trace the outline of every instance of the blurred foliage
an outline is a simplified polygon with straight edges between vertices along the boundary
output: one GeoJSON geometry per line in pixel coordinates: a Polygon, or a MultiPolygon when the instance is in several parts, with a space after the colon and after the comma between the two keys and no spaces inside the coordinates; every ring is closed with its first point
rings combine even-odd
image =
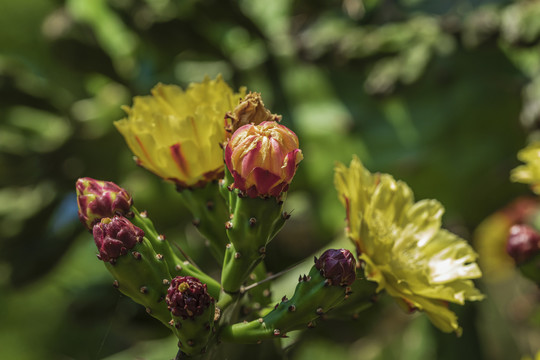
{"type": "MultiPolygon", "coordinates": [[[[187,211],[176,201],[174,188],[134,165],[130,153],[111,123],[123,116],[120,105],[129,104],[133,95],[147,94],[155,82],[186,84],[220,73],[231,85],[261,92],[269,108],[298,133],[305,157],[290,191],[287,207],[294,212],[290,223],[269,248],[268,267],[276,272],[312,254],[343,234],[344,214],[332,186],[334,161],[348,162],[357,153],[371,170],[388,172],[408,182],[419,198],[438,198],[447,208],[446,227],[468,238],[480,221],[528,189],[508,183],[509,170],[517,164],[515,154],[540,127],[540,1],[432,0],[239,0],[41,0],[0,1],[0,245],[0,352],[5,359],[161,359],[174,356],[175,346],[160,325],[107,284],[111,281],[104,268],[95,258],[91,237],[77,221],[74,182],[81,175],[114,181],[133,193],[137,208],[148,210],[158,229],[179,242],[203,268],[217,275],[220,269],[206,256],[200,237],[191,226],[187,211]]],[[[332,322],[282,344],[226,348],[232,359],[262,353],[273,359],[284,353],[291,359],[322,359],[339,356],[344,359],[515,359],[540,349],[538,330],[538,291],[514,274],[510,281],[484,285],[488,300],[460,312],[465,334],[459,339],[438,333],[423,316],[407,317],[383,297],[376,313],[361,320],[332,322]]]]}

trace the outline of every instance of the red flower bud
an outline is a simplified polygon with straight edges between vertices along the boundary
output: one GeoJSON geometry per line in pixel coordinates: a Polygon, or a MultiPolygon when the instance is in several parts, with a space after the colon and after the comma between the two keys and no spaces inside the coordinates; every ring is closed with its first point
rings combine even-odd
{"type": "Polygon", "coordinates": [[[190,318],[192,319],[202,314],[215,300],[207,293],[207,285],[200,282],[197,278],[189,276],[176,276],[171,282],[166,299],[165,299],[169,309],[174,316],[182,317],[184,319],[190,318]]]}
{"type": "Polygon", "coordinates": [[[286,127],[274,121],[267,121],[257,125],[249,124],[241,127],[233,134],[225,149],[225,158],[226,164],[234,179],[233,187],[245,192],[250,198],[271,196],[278,197],[282,192],[286,192],[299,164],[303,157],[296,134],[286,127]]]}
{"type": "Polygon", "coordinates": [[[356,278],[356,262],[354,257],[350,251],[345,249],[329,249],[323,253],[319,259],[315,258],[315,266],[320,272],[322,276],[331,281],[331,285],[348,286],[354,282],[356,278]]]}
{"type": "Polygon", "coordinates": [[[510,230],[506,248],[507,253],[514,259],[517,264],[522,264],[540,252],[540,234],[530,226],[521,224],[512,226],[510,230]]]}
{"type": "Polygon", "coordinates": [[[126,254],[128,250],[133,248],[137,243],[141,241],[144,236],[144,231],[134,225],[128,220],[121,216],[116,216],[112,218],[104,218],[93,227],[93,234],[95,242],[99,250],[98,258],[106,262],[113,262],[119,257],[126,254]]]}
{"type": "Polygon", "coordinates": [[[78,206],[79,210],[78,214],[81,221],[90,231],[94,225],[103,218],[108,217],[112,217],[117,214],[125,215],[128,212],[132,204],[132,199],[129,193],[125,190],[112,182],[104,181],[100,181],[88,177],[78,179],[76,186],[78,206]]]}

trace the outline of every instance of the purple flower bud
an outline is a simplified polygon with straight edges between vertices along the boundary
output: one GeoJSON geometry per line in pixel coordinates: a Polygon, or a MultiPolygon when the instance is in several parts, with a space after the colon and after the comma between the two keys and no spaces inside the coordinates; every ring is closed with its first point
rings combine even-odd
{"type": "Polygon", "coordinates": [[[138,242],[141,242],[144,235],[144,231],[134,225],[128,220],[121,216],[116,216],[112,218],[104,218],[93,227],[93,234],[95,242],[99,250],[98,258],[103,261],[108,262],[113,262],[119,257],[126,254],[128,250],[133,248],[138,242]]]}
{"type": "Polygon", "coordinates": [[[125,215],[129,211],[132,204],[132,199],[130,194],[125,190],[112,182],[105,181],[101,181],[86,177],[78,179],[76,185],[77,199],[79,210],[78,214],[81,221],[89,230],[92,230],[93,225],[97,223],[103,218],[108,217],[112,217],[117,214],[125,215]]]}
{"type": "Polygon", "coordinates": [[[174,316],[178,316],[184,319],[190,318],[192,319],[202,314],[215,300],[208,294],[206,284],[202,284],[197,278],[189,276],[176,276],[171,282],[166,299],[168,308],[174,316]]]}
{"type": "Polygon", "coordinates": [[[517,264],[524,263],[535,255],[540,252],[540,234],[531,227],[527,225],[519,224],[520,225],[515,225],[510,228],[509,235],[507,242],[506,249],[507,253],[514,259],[517,264]]]}
{"type": "Polygon", "coordinates": [[[315,258],[315,267],[320,271],[321,275],[330,281],[331,285],[348,286],[354,282],[356,278],[356,262],[354,257],[349,250],[343,249],[335,250],[337,249],[329,249],[323,253],[319,259],[315,258]]]}

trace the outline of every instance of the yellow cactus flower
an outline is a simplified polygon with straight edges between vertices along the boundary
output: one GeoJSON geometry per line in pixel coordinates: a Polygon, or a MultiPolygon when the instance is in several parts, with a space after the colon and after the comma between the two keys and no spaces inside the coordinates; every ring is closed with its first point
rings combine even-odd
{"type": "Polygon", "coordinates": [[[372,174],[365,168],[356,156],[348,169],[344,164],[337,164],[335,171],[335,183],[340,199],[346,208],[348,224],[347,233],[356,246],[359,254],[359,258],[364,264],[365,275],[367,279],[378,283],[377,293],[385,289],[403,307],[409,311],[418,310],[424,311],[435,326],[445,332],[454,332],[460,335],[462,330],[458,324],[456,315],[448,308],[448,303],[464,304],[466,300],[481,300],[483,296],[470,279],[481,278],[481,272],[475,261],[477,256],[465,240],[441,228],[441,220],[444,210],[441,204],[435,200],[422,200],[414,203],[413,191],[403,182],[397,181],[389,174],[372,174]]]}
{"type": "Polygon", "coordinates": [[[521,165],[512,170],[511,175],[511,181],[518,182],[529,184],[531,185],[532,189],[536,194],[540,195],[540,142],[535,142],[518,152],[517,158],[526,164],[521,165]]]}
{"type": "Polygon", "coordinates": [[[134,98],[133,107],[123,107],[128,117],[114,123],[124,137],[129,147],[136,156],[139,164],[159,176],[175,183],[180,188],[201,186],[212,180],[221,177],[224,168],[221,144],[226,140],[226,125],[225,115],[236,107],[239,101],[245,94],[245,88],[236,93],[219,76],[214,80],[206,79],[201,83],[193,83],[184,91],[179,86],[159,84],[151,90],[152,96],[139,96],[134,98]]]}

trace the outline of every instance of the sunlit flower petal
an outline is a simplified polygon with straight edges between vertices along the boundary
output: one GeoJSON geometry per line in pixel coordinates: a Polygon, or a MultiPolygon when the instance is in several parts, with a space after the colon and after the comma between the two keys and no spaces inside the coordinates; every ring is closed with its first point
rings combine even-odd
{"type": "Polygon", "coordinates": [[[174,182],[181,188],[199,186],[220,177],[223,171],[223,157],[220,145],[226,140],[226,125],[225,115],[235,107],[246,91],[235,92],[219,77],[214,80],[206,79],[201,83],[193,83],[184,91],[179,86],[158,84],[152,91],[152,95],[135,97],[133,107],[124,107],[128,117],[114,123],[124,137],[128,145],[137,158],[139,164],[161,177],[174,182]]]}
{"type": "Polygon", "coordinates": [[[349,168],[339,163],[336,168],[335,184],[347,213],[348,235],[354,242],[359,252],[359,257],[364,263],[364,270],[366,278],[378,283],[377,291],[385,290],[392,296],[407,310],[421,310],[426,313],[434,325],[443,331],[461,333],[456,316],[448,307],[448,303],[464,304],[466,300],[481,300],[483,296],[470,280],[481,277],[481,272],[476,262],[477,255],[465,240],[441,228],[441,220],[444,210],[441,204],[435,200],[422,200],[414,203],[414,196],[410,188],[404,182],[398,181],[388,174],[372,174],[366,170],[358,159],[354,158],[349,168]]]}
{"type": "Polygon", "coordinates": [[[533,190],[536,194],[540,194],[540,142],[535,142],[523,149],[518,154],[518,159],[526,164],[517,167],[512,171],[511,176],[512,181],[530,184],[533,190]]]}

